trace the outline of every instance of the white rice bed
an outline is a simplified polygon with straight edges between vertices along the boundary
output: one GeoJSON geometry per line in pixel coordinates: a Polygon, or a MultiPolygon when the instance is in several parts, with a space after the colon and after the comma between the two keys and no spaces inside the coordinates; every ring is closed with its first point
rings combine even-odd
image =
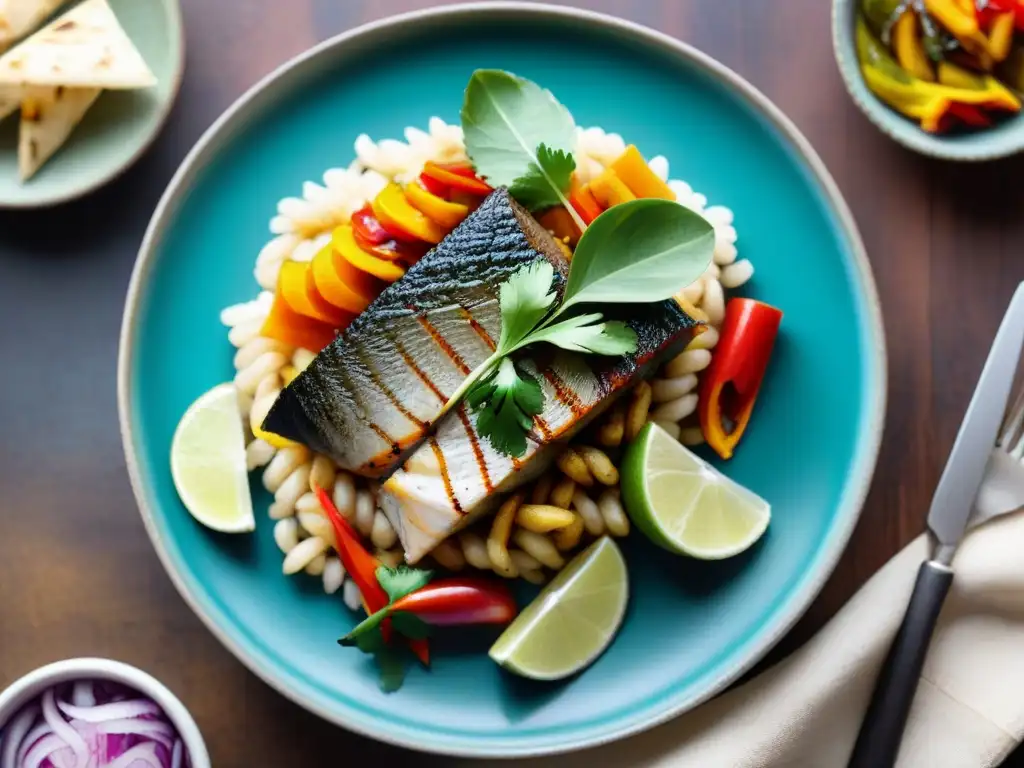
{"type": "MultiPolygon", "coordinates": [[[[344,600],[352,610],[361,610],[359,591],[334,552],[333,534],[311,490],[313,484],[332,489],[335,504],[384,561],[396,562],[402,559],[396,533],[376,502],[374,485],[356,478],[329,459],[298,445],[280,449],[253,437],[251,427],[260,424],[283,387],[281,372],[289,364],[301,371],[315,355],[258,335],[271,305],[280,267],[286,260],[307,261],[326,243],[333,229],[374,198],[389,181],[408,182],[416,178],[427,161],[450,162],[466,161],[461,128],[433,117],[426,131],[411,127],[405,130],[405,141],[386,139],[376,143],[363,133],[354,143],[356,158],[348,167],[326,170],[322,184],[305,182],[301,197],[282,198],[269,225],[273,236],[257,257],[254,274],[261,291],[253,301],[226,308],[221,315],[230,343],[237,348],[234,364],[243,417],[247,425],[247,461],[250,472],[262,469],[262,484],[275,496],[267,514],[275,522],[274,539],[284,555],[283,572],[288,575],[302,572],[321,579],[326,593],[343,592],[344,600]]],[[[659,155],[649,161],[650,168],[674,191],[677,201],[705,217],[714,227],[716,238],[713,261],[699,280],[684,290],[684,296],[707,315],[710,327],[677,357],[665,364],[653,382],[649,417],[686,445],[698,445],[705,440],[695,420],[699,374],[709,365],[725,313],[726,292],[749,282],[755,269],[747,259],[739,259],[732,210],[722,205],[708,205],[708,199],[681,180],[669,180],[669,160],[659,155]]],[[[576,152],[577,172],[583,183],[595,177],[626,149],[622,136],[594,127],[578,130],[576,152]]],[[[478,536],[454,536],[435,552],[435,560],[486,568],[478,536]]]]}

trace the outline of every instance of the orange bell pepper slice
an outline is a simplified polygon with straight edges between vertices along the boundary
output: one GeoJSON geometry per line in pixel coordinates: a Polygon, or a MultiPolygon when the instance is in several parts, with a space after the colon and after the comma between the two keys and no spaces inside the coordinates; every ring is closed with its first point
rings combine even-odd
{"type": "Polygon", "coordinates": [[[373,276],[356,268],[335,251],[333,244],[329,243],[317,253],[311,263],[311,272],[317,289],[326,301],[342,310],[358,314],[363,311],[384,288],[384,284],[373,276]]]}
{"type": "Polygon", "coordinates": [[[634,145],[630,145],[609,167],[630,190],[638,198],[655,198],[675,201],[676,196],[670,187],[654,173],[639,151],[634,145]]]}
{"type": "Polygon", "coordinates": [[[569,199],[570,203],[587,226],[591,224],[604,210],[599,203],[588,186],[584,186],[571,191],[569,199]]]}
{"type": "Polygon", "coordinates": [[[753,299],[735,298],[728,302],[719,341],[709,366],[701,378],[698,406],[700,425],[708,444],[724,459],[729,459],[748,426],[755,402],[765,374],[783,314],[779,309],[753,299]]]}
{"type": "Polygon", "coordinates": [[[278,292],[275,296],[270,312],[261,329],[261,335],[277,340],[289,345],[306,349],[313,352],[319,352],[333,341],[336,335],[334,330],[330,325],[296,313],[290,308],[282,295],[278,292]]]}
{"type": "Polygon", "coordinates": [[[310,264],[287,261],[281,267],[278,283],[278,289],[291,309],[299,314],[328,324],[335,329],[345,328],[356,315],[352,312],[341,309],[328,302],[318,291],[310,264]]]}
{"type": "Polygon", "coordinates": [[[386,282],[393,282],[404,276],[405,270],[399,263],[377,257],[364,251],[355,240],[351,226],[347,225],[341,225],[335,229],[332,235],[332,244],[336,252],[353,267],[386,282]]]}
{"type": "Polygon", "coordinates": [[[562,206],[556,206],[546,211],[538,217],[538,222],[547,229],[552,232],[555,237],[560,240],[567,238],[570,245],[575,246],[581,236],[581,232],[567,209],[562,206]]]}
{"type": "Polygon", "coordinates": [[[588,186],[595,199],[604,209],[636,199],[636,197],[626,184],[621,180],[613,169],[608,168],[599,176],[590,182],[588,186]]]}
{"type": "MultiPolygon", "coordinates": [[[[481,196],[486,196],[493,192],[493,188],[483,180],[476,176],[472,168],[468,166],[443,166],[433,162],[426,162],[420,178],[426,177],[435,182],[446,187],[450,190],[458,190],[481,196]]],[[[424,182],[429,187],[430,183],[424,182]]]]}
{"type": "Polygon", "coordinates": [[[400,186],[392,182],[380,192],[371,204],[374,214],[387,229],[400,230],[428,243],[438,244],[447,233],[443,227],[430,219],[410,204],[400,186]]]}
{"type": "Polygon", "coordinates": [[[406,186],[405,191],[406,197],[411,204],[423,214],[441,226],[449,230],[453,229],[469,215],[469,207],[460,203],[450,202],[431,193],[416,181],[406,186]]]}

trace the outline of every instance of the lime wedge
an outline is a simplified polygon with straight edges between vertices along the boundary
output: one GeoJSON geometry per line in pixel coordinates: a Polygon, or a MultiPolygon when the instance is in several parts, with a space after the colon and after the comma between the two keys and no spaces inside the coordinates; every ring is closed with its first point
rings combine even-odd
{"type": "Polygon", "coordinates": [[[255,529],[252,500],[248,482],[243,427],[236,390],[231,382],[215,387],[198,398],[188,409],[178,424],[171,444],[171,470],[174,483],[182,502],[195,519],[209,528],[223,532],[247,532],[255,529]]]}
{"type": "Polygon", "coordinates": [[[592,663],[610,644],[622,621],[628,600],[628,580],[625,562],[619,549],[612,539],[603,536],[572,560],[519,615],[506,629],[489,651],[491,659],[513,673],[536,680],[555,680],[571,675],[592,663]]]}
{"type": "Polygon", "coordinates": [[[673,552],[709,560],[729,558],[746,550],[763,535],[770,521],[770,505],[750,490],[730,479],[682,445],[654,423],[648,423],[627,450],[621,470],[621,490],[627,512],[637,527],[655,543],[673,552]]]}

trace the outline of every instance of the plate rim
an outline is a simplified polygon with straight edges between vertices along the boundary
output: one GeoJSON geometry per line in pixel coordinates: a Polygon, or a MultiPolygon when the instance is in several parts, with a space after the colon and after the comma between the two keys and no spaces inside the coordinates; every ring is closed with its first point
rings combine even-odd
{"type": "Polygon", "coordinates": [[[120,429],[130,482],[146,531],[168,576],[190,609],[233,656],[279,693],[306,710],[338,726],[385,743],[414,750],[458,757],[493,758],[532,757],[564,753],[613,742],[648,730],[697,707],[725,689],[765,656],[807,611],[835,569],[859,519],[874,475],[884,429],[887,394],[887,352],[882,312],[873,272],[855,219],[835,181],[812,145],[774,102],[736,72],[691,45],[640,24],[596,11],[520,0],[499,0],[442,5],[384,17],[346,30],[311,47],[278,66],[245,91],[206,130],[184,158],[161,197],[148,225],[128,285],[119,341],[117,395],[120,429]],[[847,262],[864,304],[856,317],[865,365],[861,378],[867,390],[845,491],[809,578],[804,578],[776,617],[741,656],[695,695],[677,696],[659,710],[597,734],[575,735],[539,744],[499,741],[482,744],[441,738],[425,741],[422,728],[418,738],[392,731],[384,724],[358,722],[302,696],[271,670],[267,670],[205,612],[164,547],[145,493],[145,483],[135,450],[134,403],[131,390],[138,306],[153,266],[155,247],[161,242],[167,223],[178,207],[207,154],[219,151],[221,139],[230,140],[235,117],[252,106],[279,80],[331,49],[359,42],[361,38],[426,21],[439,22],[500,12],[531,18],[576,22],[646,43],[694,65],[737,94],[779,133],[806,165],[851,249],[847,262]]]}
{"type": "Polygon", "coordinates": [[[167,98],[162,101],[152,128],[130,156],[89,181],[35,200],[0,199],[0,210],[22,211],[27,210],[47,210],[82,198],[116,180],[139,161],[155,142],[165,127],[180,93],[186,64],[186,49],[185,31],[180,0],[159,0],[159,4],[166,9],[170,21],[169,32],[177,41],[176,61],[167,98]]]}

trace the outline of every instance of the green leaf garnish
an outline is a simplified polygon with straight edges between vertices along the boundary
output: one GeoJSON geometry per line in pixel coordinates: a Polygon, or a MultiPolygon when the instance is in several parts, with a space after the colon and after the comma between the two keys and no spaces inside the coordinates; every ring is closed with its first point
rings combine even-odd
{"type": "Polygon", "coordinates": [[[403,654],[396,648],[385,646],[376,654],[376,659],[380,672],[380,686],[384,693],[391,693],[400,689],[404,681],[406,673],[406,666],[403,659],[403,654]]]}
{"type": "Polygon", "coordinates": [[[430,636],[430,626],[422,619],[414,614],[407,612],[399,611],[391,614],[392,624],[397,631],[408,638],[414,640],[424,639],[430,636]]]}
{"type": "Polygon", "coordinates": [[[381,565],[376,572],[376,577],[380,585],[387,594],[391,603],[425,586],[433,577],[434,571],[414,568],[403,564],[393,568],[381,565]]]}
{"type": "Polygon", "coordinates": [[[554,206],[565,204],[564,194],[569,188],[571,176],[576,166],[572,154],[563,150],[552,150],[542,143],[537,148],[537,162],[531,162],[525,174],[516,179],[509,189],[510,194],[522,205],[532,211],[540,210],[554,206]]]}
{"type": "Polygon", "coordinates": [[[574,254],[561,305],[556,315],[580,303],[652,303],[670,298],[699,278],[707,268],[714,250],[715,238],[713,226],[700,215],[676,202],[658,199],[637,199],[611,207],[592,222],[580,239],[574,254]]]}
{"type": "Polygon", "coordinates": [[[564,205],[582,230],[586,228],[567,199],[569,177],[575,165],[571,155],[575,140],[575,124],[569,111],[547,90],[533,82],[505,71],[480,69],[474,72],[466,88],[461,115],[466,151],[477,172],[493,186],[505,186],[524,205],[533,210],[557,204],[564,205]]]}
{"type": "Polygon", "coordinates": [[[557,297],[552,287],[554,276],[554,267],[547,261],[542,259],[513,273],[500,287],[501,331],[497,349],[509,350],[521,342],[549,312],[557,297]]]}
{"type": "Polygon", "coordinates": [[[623,322],[618,321],[602,322],[602,313],[592,313],[573,317],[541,329],[529,335],[530,343],[548,342],[568,351],[614,356],[628,354],[636,350],[637,340],[635,331],[623,322]]]}
{"type": "Polygon", "coordinates": [[[543,392],[537,380],[531,375],[518,371],[512,360],[506,357],[502,360],[495,374],[479,383],[467,396],[467,402],[478,412],[476,426],[480,435],[489,439],[496,450],[506,455],[519,456],[526,452],[526,436],[532,427],[533,417],[543,411],[543,392]]]}

